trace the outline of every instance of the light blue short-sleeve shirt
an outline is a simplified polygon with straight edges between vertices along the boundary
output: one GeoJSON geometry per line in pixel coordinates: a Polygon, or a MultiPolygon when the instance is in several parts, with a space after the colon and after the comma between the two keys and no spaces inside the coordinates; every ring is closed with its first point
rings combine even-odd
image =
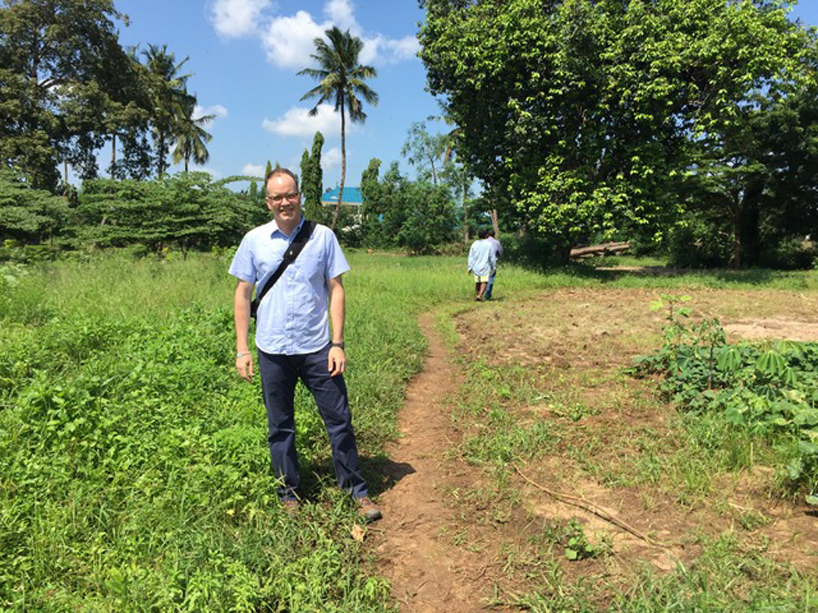
{"type": "Polygon", "coordinates": [[[485,239],[475,241],[471,246],[468,257],[468,269],[472,271],[475,275],[485,276],[490,274],[496,267],[496,254],[493,245],[485,239]]]}
{"type": "MultiPolygon", "coordinates": [[[[260,303],[257,314],[255,342],[257,347],[266,353],[293,355],[311,353],[322,349],[329,341],[328,292],[327,281],[350,270],[335,234],[325,226],[316,224],[311,237],[296,260],[290,265],[260,303]]],[[[304,218],[289,237],[280,231],[275,220],[253,229],[245,235],[231,263],[229,273],[241,280],[254,283],[258,291],[279,266],[287,249],[304,223],[304,218]]]]}

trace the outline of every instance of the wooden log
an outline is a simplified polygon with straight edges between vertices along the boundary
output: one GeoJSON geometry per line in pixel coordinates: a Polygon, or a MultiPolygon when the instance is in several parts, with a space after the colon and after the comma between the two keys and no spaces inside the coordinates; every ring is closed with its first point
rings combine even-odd
{"type": "Polygon", "coordinates": [[[631,247],[630,242],[610,242],[610,243],[594,245],[583,247],[571,248],[570,255],[571,258],[581,258],[608,255],[619,253],[625,251],[631,247]]]}

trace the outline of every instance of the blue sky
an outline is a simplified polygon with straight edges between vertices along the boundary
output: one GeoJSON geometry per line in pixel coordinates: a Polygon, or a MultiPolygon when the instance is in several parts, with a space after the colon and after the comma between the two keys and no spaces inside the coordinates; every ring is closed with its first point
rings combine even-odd
{"type": "MultiPolygon", "coordinates": [[[[218,115],[208,129],[214,138],[208,147],[212,158],[203,168],[218,178],[236,174],[262,174],[268,160],[298,170],[303,150],[311,148],[314,132],[320,129],[326,140],[323,150],[324,187],[335,187],[340,179],[340,118],[329,105],[321,109],[316,118],[306,116],[317,100],[300,102],[300,97],[317,83],[313,79],[295,74],[301,69],[312,65],[313,40],[334,24],[351,31],[365,42],[361,62],[375,67],[379,75],[369,82],[381,98],[377,107],[364,105],[368,118],[364,124],[347,125],[347,186],[357,186],[370,159],[377,156],[385,165],[400,158],[400,150],[412,123],[440,113],[434,98],[425,91],[425,71],[417,56],[417,23],[424,17],[415,0],[334,0],[289,2],[284,0],[117,0],[116,7],[130,17],[130,25],[119,28],[122,45],[166,44],[179,60],[190,57],[182,71],[193,74],[187,83],[206,113],[218,115]]],[[[441,122],[429,122],[432,132],[446,129],[441,122]]]]}
{"type": "MultiPolygon", "coordinates": [[[[365,42],[361,62],[375,67],[379,75],[369,83],[381,98],[377,107],[364,106],[368,116],[366,123],[347,126],[347,186],[358,186],[362,172],[374,156],[386,164],[400,160],[403,172],[412,172],[399,154],[411,124],[440,113],[434,98],[425,90],[425,71],[416,56],[418,23],[424,18],[416,0],[212,0],[116,0],[116,7],[130,17],[130,25],[120,27],[120,39],[124,45],[166,44],[179,60],[189,57],[183,72],[192,74],[187,86],[196,94],[204,113],[218,115],[208,129],[214,139],[209,145],[211,159],[203,168],[218,178],[236,174],[262,174],[268,160],[298,170],[303,149],[310,148],[315,130],[320,130],[327,140],[323,150],[324,187],[335,187],[340,179],[340,119],[329,106],[312,119],[306,115],[315,102],[298,100],[316,82],[295,73],[312,64],[313,39],[334,24],[351,31],[365,42]]],[[[792,13],[809,25],[818,24],[818,0],[801,0],[792,13]]],[[[428,121],[430,131],[445,131],[445,124],[428,121]]]]}

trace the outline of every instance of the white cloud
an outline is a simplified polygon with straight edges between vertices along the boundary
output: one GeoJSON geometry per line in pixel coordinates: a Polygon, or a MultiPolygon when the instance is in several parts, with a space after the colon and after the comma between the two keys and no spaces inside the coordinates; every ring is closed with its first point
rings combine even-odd
{"type": "Polygon", "coordinates": [[[264,10],[273,6],[272,0],[215,0],[212,9],[212,20],[218,33],[226,37],[257,36],[265,49],[268,61],[281,68],[299,70],[312,65],[311,55],[314,51],[314,40],[325,36],[325,31],[335,25],[342,30],[348,30],[365,43],[359,59],[362,64],[389,64],[415,58],[420,46],[415,36],[410,35],[400,39],[391,39],[379,33],[366,34],[355,16],[355,7],[351,0],[327,0],[322,11],[326,19],[322,22],[317,21],[308,11],[300,10],[290,16],[282,15],[271,18],[264,10]]]}
{"type": "Polygon", "coordinates": [[[323,152],[322,151],[321,162],[322,171],[327,172],[339,168],[342,160],[341,152],[340,148],[335,147],[323,152]]]}
{"type": "Polygon", "coordinates": [[[266,167],[262,165],[250,164],[246,164],[242,169],[242,174],[249,176],[252,176],[262,178],[264,177],[266,167]]]}
{"type": "Polygon", "coordinates": [[[386,43],[387,48],[391,51],[397,61],[398,60],[409,59],[416,58],[420,50],[420,44],[416,36],[410,35],[398,40],[388,40],[386,43]]]}
{"type": "Polygon", "coordinates": [[[409,59],[415,58],[420,49],[420,43],[415,36],[408,36],[399,40],[389,39],[379,34],[373,38],[363,38],[364,45],[359,58],[360,63],[365,65],[370,64],[390,64],[409,59]]]}
{"type": "MultiPolygon", "coordinates": [[[[281,136],[313,136],[316,131],[320,131],[326,137],[340,136],[340,117],[334,110],[332,105],[324,103],[318,106],[318,113],[314,116],[309,116],[309,108],[293,107],[287,110],[283,117],[275,120],[264,119],[262,126],[265,130],[281,136]]],[[[348,130],[352,127],[350,123],[347,123],[348,130]]]]}
{"type": "Polygon", "coordinates": [[[330,22],[343,30],[349,29],[352,33],[357,35],[361,32],[361,28],[354,16],[354,5],[348,0],[328,0],[324,8],[324,13],[330,22]]]}
{"type": "Polygon", "coordinates": [[[272,20],[262,34],[262,42],[267,52],[267,57],[270,62],[282,68],[302,69],[313,63],[309,55],[314,52],[314,39],[322,37],[325,31],[330,26],[326,24],[320,25],[315,22],[310,14],[305,11],[298,11],[293,17],[280,17],[272,20]]]}
{"type": "Polygon", "coordinates": [[[236,38],[257,33],[262,19],[264,10],[273,5],[272,0],[215,0],[211,6],[211,20],[218,34],[226,38],[236,38]]]}
{"type": "Polygon", "coordinates": [[[228,110],[224,106],[219,104],[206,106],[201,106],[197,104],[194,108],[193,115],[194,118],[200,118],[209,115],[214,115],[214,117],[208,124],[228,116],[228,110]]]}

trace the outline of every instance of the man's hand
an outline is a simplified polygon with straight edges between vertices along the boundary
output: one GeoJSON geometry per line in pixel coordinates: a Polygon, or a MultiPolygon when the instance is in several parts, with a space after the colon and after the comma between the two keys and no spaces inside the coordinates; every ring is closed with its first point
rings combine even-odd
{"type": "Polygon", "coordinates": [[[340,347],[331,347],[328,356],[328,370],[332,377],[343,373],[345,369],[346,359],[344,349],[340,347]]]}
{"type": "Polygon", "coordinates": [[[252,354],[248,353],[236,359],[236,369],[239,375],[248,382],[252,382],[253,374],[253,363],[252,354]]]}

